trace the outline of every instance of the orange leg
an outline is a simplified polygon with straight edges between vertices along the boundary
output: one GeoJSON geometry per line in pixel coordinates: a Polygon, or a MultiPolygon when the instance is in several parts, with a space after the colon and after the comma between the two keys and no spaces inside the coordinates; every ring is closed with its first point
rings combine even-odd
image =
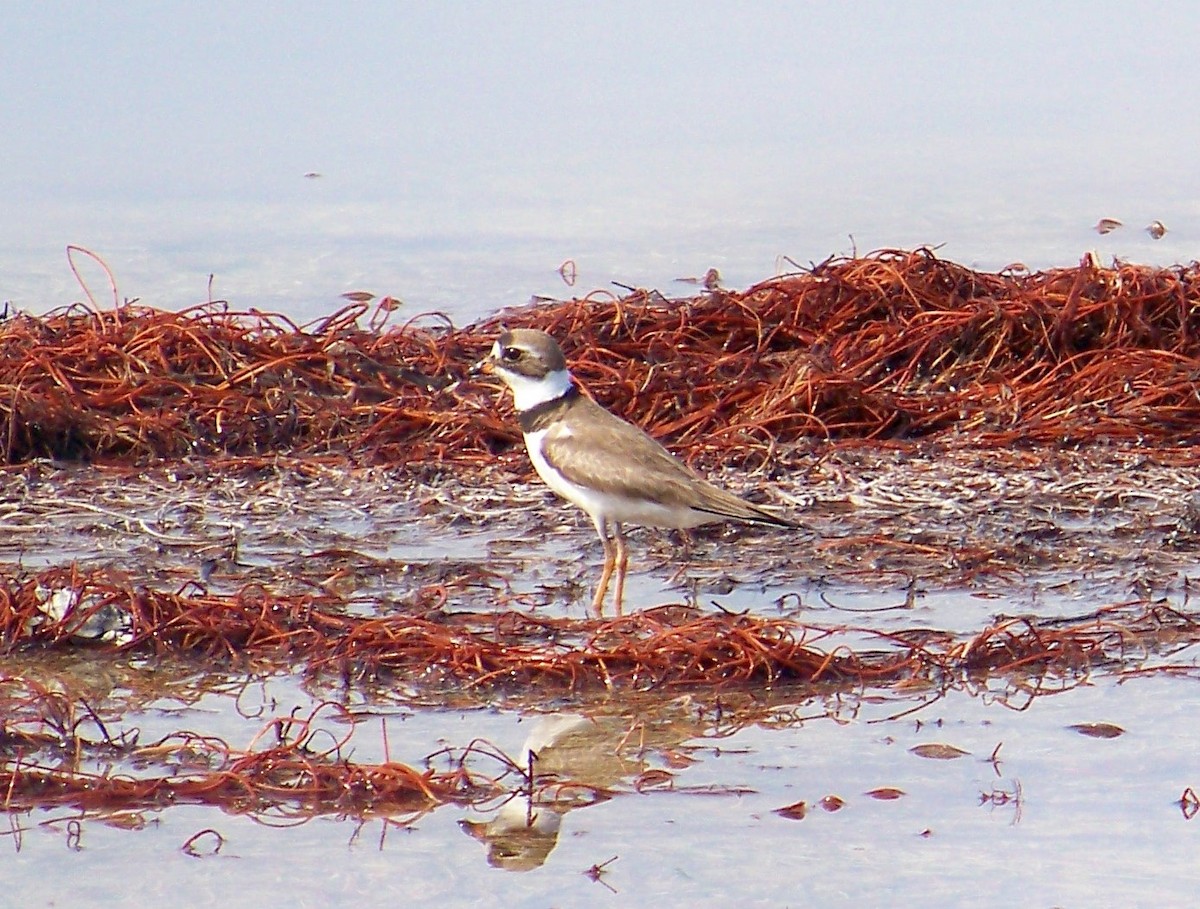
{"type": "Polygon", "coordinates": [[[615,606],[616,614],[621,615],[622,611],[624,587],[628,564],[628,552],[626,538],[619,523],[613,522],[615,549],[615,557],[616,567],[615,606]]]}
{"type": "MultiPolygon", "coordinates": [[[[600,518],[595,518],[594,523],[603,546],[605,558],[603,569],[592,603],[592,609],[598,615],[602,614],[604,599],[616,565],[619,548],[609,539],[607,521],[600,518]]],[[[619,583],[623,583],[623,571],[619,576],[619,583]]]]}

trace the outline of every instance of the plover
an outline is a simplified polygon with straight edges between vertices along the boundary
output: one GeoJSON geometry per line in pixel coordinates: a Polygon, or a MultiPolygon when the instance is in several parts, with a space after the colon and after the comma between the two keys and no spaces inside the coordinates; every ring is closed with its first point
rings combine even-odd
{"type": "Polygon", "coordinates": [[[499,376],[511,391],[527,450],[538,475],[555,493],[584,510],[592,520],[602,544],[606,561],[591,606],[599,613],[615,572],[614,608],[620,611],[629,556],[622,524],[684,529],[715,521],[732,519],[790,528],[798,526],[720,488],[700,477],[641,429],[610,413],[582,392],[574,382],[558,343],[548,333],[527,329],[507,330],[496,340],[490,354],[472,368],[472,373],[499,376]]]}

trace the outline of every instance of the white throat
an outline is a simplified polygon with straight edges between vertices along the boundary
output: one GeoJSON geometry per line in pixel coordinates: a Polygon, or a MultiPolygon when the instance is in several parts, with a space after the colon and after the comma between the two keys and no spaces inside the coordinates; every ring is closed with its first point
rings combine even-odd
{"type": "Polygon", "coordinates": [[[559,370],[550,373],[539,379],[533,379],[519,374],[504,372],[502,377],[512,391],[515,409],[520,412],[529,410],[539,405],[559,398],[565,394],[573,383],[568,370],[559,370]]]}

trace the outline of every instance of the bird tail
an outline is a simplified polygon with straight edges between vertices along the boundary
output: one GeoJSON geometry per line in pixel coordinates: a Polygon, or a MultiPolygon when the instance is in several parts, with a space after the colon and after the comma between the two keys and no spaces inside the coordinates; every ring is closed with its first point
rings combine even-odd
{"type": "Polygon", "coordinates": [[[769,525],[784,528],[796,529],[802,525],[788,519],[778,516],[759,507],[734,496],[730,496],[728,501],[723,498],[718,502],[706,503],[694,506],[697,510],[722,518],[769,525]]]}

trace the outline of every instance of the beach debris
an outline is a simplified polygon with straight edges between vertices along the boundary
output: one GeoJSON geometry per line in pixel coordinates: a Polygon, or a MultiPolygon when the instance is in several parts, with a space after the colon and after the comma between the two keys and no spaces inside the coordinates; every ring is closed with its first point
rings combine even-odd
{"type": "Polygon", "coordinates": [[[26,623],[26,632],[53,626],[57,633],[76,643],[128,643],[132,638],[128,613],[119,607],[113,599],[96,592],[86,593],[79,587],[50,587],[39,585],[35,588],[35,602],[39,614],[29,616],[26,623]]]}

